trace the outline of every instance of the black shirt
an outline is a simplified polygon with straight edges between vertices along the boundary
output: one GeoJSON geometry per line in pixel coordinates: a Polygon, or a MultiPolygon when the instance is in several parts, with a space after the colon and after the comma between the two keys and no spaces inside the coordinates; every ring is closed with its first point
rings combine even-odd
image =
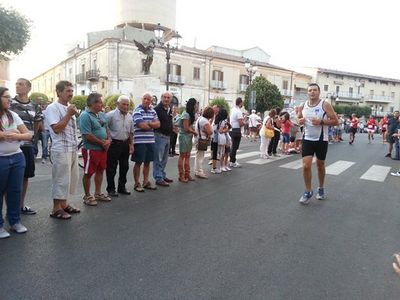
{"type": "Polygon", "coordinates": [[[160,122],[160,127],[157,129],[155,129],[155,132],[160,133],[164,135],[170,136],[172,134],[173,130],[172,111],[170,107],[166,110],[163,105],[161,101],[154,109],[156,111],[158,118],[160,122]]]}

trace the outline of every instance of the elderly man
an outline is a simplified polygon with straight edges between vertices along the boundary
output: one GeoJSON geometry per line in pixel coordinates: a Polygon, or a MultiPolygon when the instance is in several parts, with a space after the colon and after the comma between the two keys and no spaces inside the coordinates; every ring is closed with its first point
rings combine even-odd
{"type": "Polygon", "coordinates": [[[64,81],[59,81],[56,86],[56,92],[59,99],[48,106],[45,112],[46,127],[49,129],[52,140],[51,157],[52,155],[52,188],[53,210],[50,216],[58,219],[65,220],[71,218],[71,214],[80,212],[80,210],[71,206],[67,202],[68,195],[75,193],[79,177],[77,149],[78,145],[76,120],[75,115],[78,111],[74,104],[69,104],[72,98],[73,94],[72,82],[64,81]]]}
{"type": "Polygon", "coordinates": [[[166,176],[165,168],[167,164],[170,145],[170,137],[173,132],[172,110],[170,104],[172,97],[172,93],[167,91],[162,94],[160,103],[154,108],[160,123],[160,127],[154,130],[155,132],[154,162],[153,163],[153,176],[157,185],[166,187],[174,181],[170,179],[166,176]]]}
{"type": "MultiPolygon", "coordinates": [[[[17,94],[13,100],[10,109],[16,113],[22,120],[27,128],[33,136],[37,136],[38,132],[38,128],[42,125],[43,116],[39,106],[29,100],[28,95],[31,89],[31,82],[28,80],[23,78],[19,78],[16,83],[16,92],[17,94]]],[[[36,211],[24,204],[28,185],[28,180],[35,176],[35,149],[34,140],[29,141],[23,141],[21,145],[21,149],[25,157],[26,164],[24,176],[23,185],[21,196],[21,214],[30,215],[36,214],[36,211]]]]}
{"type": "Polygon", "coordinates": [[[138,192],[144,192],[144,189],[156,190],[156,187],[150,183],[149,178],[150,162],[154,160],[154,142],[155,144],[154,129],[160,128],[160,123],[158,119],[157,114],[154,109],[151,108],[152,98],[151,93],[145,93],[142,98],[142,105],[137,106],[133,114],[134,132],[135,137],[134,142],[135,150],[131,158],[135,163],[133,171],[134,183],[135,181],[134,190],[138,192]],[[143,187],[139,182],[141,166],[143,163],[143,187]]]}
{"type": "Polygon", "coordinates": [[[103,106],[102,95],[97,93],[91,93],[87,99],[87,109],[81,113],[80,120],[80,130],[82,134],[83,144],[82,154],[84,161],[84,165],[83,186],[85,195],[83,196],[84,204],[91,206],[96,206],[98,201],[111,201],[110,197],[105,195],[101,192],[101,188],[103,179],[103,174],[107,166],[107,151],[111,143],[109,136],[109,132],[107,128],[107,121],[105,115],[102,111],[103,106]],[[93,197],[90,193],[91,178],[94,173],[95,192],[93,197]]]}
{"type": "Polygon", "coordinates": [[[129,169],[129,155],[133,153],[133,126],[132,115],[128,112],[130,100],[128,96],[122,95],[117,99],[117,108],[107,113],[106,116],[111,137],[111,144],[107,153],[107,167],[106,171],[107,183],[107,191],[109,196],[114,197],[118,197],[118,193],[126,195],[132,194],[126,190],[126,184],[127,180],[126,176],[129,169]],[[116,192],[114,178],[116,174],[116,169],[119,164],[118,192],[116,192]]]}

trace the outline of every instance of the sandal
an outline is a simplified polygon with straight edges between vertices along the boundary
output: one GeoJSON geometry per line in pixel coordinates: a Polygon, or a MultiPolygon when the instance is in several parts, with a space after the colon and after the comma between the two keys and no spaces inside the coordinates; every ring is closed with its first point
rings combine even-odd
{"type": "Polygon", "coordinates": [[[136,192],[145,192],[145,191],[141,185],[139,184],[135,184],[134,189],[136,192]]]}
{"type": "Polygon", "coordinates": [[[153,185],[149,182],[145,183],[147,184],[143,184],[143,188],[151,190],[157,190],[157,187],[153,185]]]}
{"type": "Polygon", "coordinates": [[[96,200],[92,195],[87,195],[89,196],[84,196],[83,199],[83,203],[89,206],[95,206],[97,205],[97,201],[96,200]]]}
{"type": "Polygon", "coordinates": [[[71,219],[71,215],[70,215],[65,211],[62,209],[60,209],[56,211],[51,213],[50,216],[52,218],[63,220],[66,220],[71,219]]]}
{"type": "Polygon", "coordinates": [[[94,197],[97,201],[102,201],[107,202],[111,201],[111,197],[107,196],[104,194],[95,194],[94,197]]]}
{"type": "Polygon", "coordinates": [[[67,205],[64,209],[64,211],[68,213],[69,214],[81,213],[79,212],[81,211],[77,208],[75,208],[69,205],[67,205]]]}

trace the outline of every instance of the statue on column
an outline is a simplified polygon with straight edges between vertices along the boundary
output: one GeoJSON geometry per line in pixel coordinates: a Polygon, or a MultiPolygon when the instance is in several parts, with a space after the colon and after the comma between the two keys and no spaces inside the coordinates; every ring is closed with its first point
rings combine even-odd
{"type": "Polygon", "coordinates": [[[143,61],[143,70],[146,75],[150,73],[150,67],[153,61],[153,57],[155,45],[155,40],[153,39],[149,39],[151,40],[147,43],[141,42],[134,40],[135,45],[137,46],[138,50],[146,55],[146,57],[143,61]]]}

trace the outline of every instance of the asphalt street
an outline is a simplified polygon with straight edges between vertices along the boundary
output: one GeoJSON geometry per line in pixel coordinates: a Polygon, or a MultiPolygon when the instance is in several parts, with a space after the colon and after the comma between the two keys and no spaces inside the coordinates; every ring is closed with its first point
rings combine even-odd
{"type": "MultiPolygon", "coordinates": [[[[186,184],[177,182],[177,157],[168,160],[167,174],[176,181],[170,187],[114,198],[111,203],[100,203],[96,208],[82,205],[82,186],[71,202],[83,210],[67,222],[48,218],[51,207],[50,190],[50,165],[37,164],[37,176],[32,180],[26,203],[39,211],[36,216],[23,216],[22,220],[29,230],[25,235],[14,234],[8,239],[0,241],[0,299],[400,299],[400,278],[392,270],[393,253],[400,251],[400,179],[389,175],[374,181],[364,174],[373,166],[394,171],[400,167],[400,162],[385,157],[387,146],[382,144],[380,136],[370,145],[364,135],[358,135],[354,146],[345,142],[329,146],[327,165],[344,162],[351,167],[327,175],[326,184],[328,199],[320,202],[314,198],[308,206],[301,206],[298,201],[304,188],[301,168],[287,168],[282,165],[300,160],[299,154],[261,163],[256,153],[259,144],[243,140],[239,154],[242,168],[186,184]]],[[[133,190],[132,176],[130,168],[128,189],[133,190]]],[[[312,187],[317,188],[315,175],[312,187]]]]}

